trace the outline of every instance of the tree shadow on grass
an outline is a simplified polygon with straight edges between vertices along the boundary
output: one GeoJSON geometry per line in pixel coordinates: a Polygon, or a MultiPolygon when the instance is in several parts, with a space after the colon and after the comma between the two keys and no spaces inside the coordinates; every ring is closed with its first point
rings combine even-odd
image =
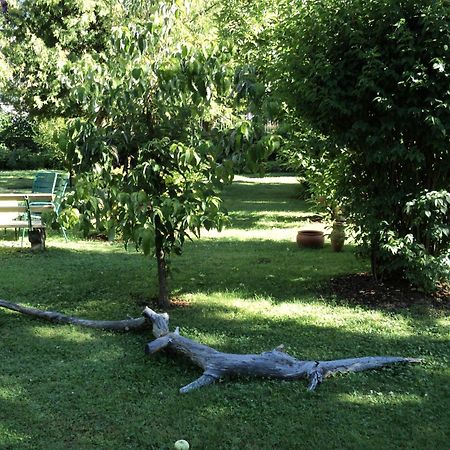
{"type": "Polygon", "coordinates": [[[212,291],[239,291],[246,297],[268,296],[275,301],[297,300],[304,295],[317,295],[318,289],[331,276],[361,270],[361,262],[356,259],[350,249],[338,254],[334,253],[328,245],[319,250],[299,249],[295,242],[264,240],[243,241],[218,239],[196,241],[188,245],[184,254],[179,258],[174,259],[174,273],[171,287],[179,294],[195,291],[207,292],[212,291]],[[196,265],[195,261],[202,261],[196,265]]]}
{"type": "MultiPolygon", "coordinates": [[[[281,228],[301,227],[300,223],[308,221],[312,217],[317,217],[311,213],[300,212],[296,215],[290,214],[273,214],[264,212],[262,215],[258,209],[252,212],[246,211],[242,213],[238,211],[230,214],[231,226],[233,230],[242,230],[246,231],[266,229],[269,236],[272,227],[281,228]]],[[[293,234],[295,237],[295,230],[293,234]]]]}
{"type": "MultiPolygon", "coordinates": [[[[267,298],[275,304],[282,302],[322,302],[333,305],[343,303],[326,290],[331,278],[345,274],[360,272],[368,266],[355,258],[352,247],[347,246],[344,252],[336,253],[327,245],[321,250],[299,249],[294,242],[265,240],[243,241],[219,239],[207,239],[188,243],[181,257],[173,257],[170,284],[173,296],[178,297],[194,293],[205,294],[220,292],[232,292],[241,298],[267,298]]],[[[126,252],[120,245],[112,246],[105,243],[98,243],[84,247],[82,242],[81,249],[49,248],[46,252],[35,254],[28,250],[0,248],[0,258],[3,269],[0,273],[0,298],[43,308],[68,308],[75,313],[82,314],[92,309],[100,315],[109,309],[106,303],[121,306],[123,315],[135,315],[133,311],[150,302],[157,292],[157,280],[154,260],[133,251],[126,252]]],[[[419,322],[426,317],[432,319],[435,315],[432,310],[401,308],[386,312],[405,316],[419,322]]],[[[375,305],[372,309],[380,309],[375,305]]]]}
{"type": "Polygon", "coordinates": [[[178,395],[178,388],[200,375],[199,369],[177,356],[161,353],[150,358],[143,355],[147,334],[120,335],[94,330],[79,330],[71,326],[48,325],[23,316],[9,324],[15,313],[0,319],[2,377],[11,395],[0,397],[0,408],[3,427],[24,439],[22,448],[57,448],[62,445],[74,448],[98,446],[112,449],[123,448],[131,434],[136,439],[135,448],[142,448],[145,440],[158,448],[175,441],[177,437],[185,437],[199,448],[231,448],[236,438],[243,448],[255,448],[245,443],[252,442],[259,448],[275,448],[278,444],[286,448],[296,448],[298,433],[302,433],[302,445],[314,441],[319,448],[342,448],[342,442],[360,447],[365,440],[372,442],[367,448],[407,448],[412,439],[417,443],[425,442],[438,449],[448,435],[446,402],[450,397],[443,366],[437,364],[447,351],[444,341],[421,336],[390,337],[354,332],[337,327],[317,326],[295,317],[275,318],[231,316],[229,307],[215,303],[206,308],[202,304],[173,312],[173,326],[180,324],[182,333],[199,340],[216,341],[218,349],[240,353],[264,351],[284,342],[292,355],[304,359],[329,359],[378,353],[411,355],[414,349],[425,348],[434,354],[423,366],[408,366],[340,376],[326,381],[315,394],[306,393],[306,381],[291,381],[242,379],[227,381],[185,396],[178,395]]]}
{"type": "MultiPolygon", "coordinates": [[[[6,336],[7,324],[0,332],[2,339],[2,369],[0,375],[3,395],[0,395],[1,448],[33,449],[88,448],[124,448],[129,430],[133,425],[126,427],[132,409],[131,419],[140,424],[145,420],[147,426],[151,426],[151,410],[142,406],[142,399],[147,395],[167,389],[163,380],[172,376],[171,365],[154,361],[151,366],[147,365],[143,349],[142,337],[133,334],[125,336],[115,335],[97,330],[78,330],[73,327],[52,325],[37,322],[29,318],[21,317],[20,324],[14,328],[14,336],[6,336]],[[138,408],[147,418],[139,417],[138,408]]],[[[157,401],[152,406],[157,409],[157,401]]]]}
{"type": "MultiPolygon", "coordinates": [[[[330,276],[357,270],[361,266],[349,250],[339,254],[333,253],[328,246],[321,250],[299,250],[294,242],[262,240],[251,241],[216,240],[210,239],[187,244],[182,257],[174,256],[172,260],[173,275],[170,281],[172,289],[179,294],[195,291],[241,290],[250,295],[268,295],[276,300],[285,301],[307,292],[311,293],[330,276]]],[[[9,289],[38,292],[42,288],[49,288],[54,292],[71,290],[77,297],[90,290],[106,291],[111,289],[110,281],[116,284],[125,284],[141,293],[143,286],[149,296],[155,285],[155,265],[153,260],[135,252],[127,252],[117,246],[112,253],[108,244],[98,244],[99,250],[95,248],[80,251],[60,248],[48,248],[47,252],[34,254],[30,251],[17,249],[0,249],[2,264],[7,269],[0,276],[2,289],[9,289]]]]}

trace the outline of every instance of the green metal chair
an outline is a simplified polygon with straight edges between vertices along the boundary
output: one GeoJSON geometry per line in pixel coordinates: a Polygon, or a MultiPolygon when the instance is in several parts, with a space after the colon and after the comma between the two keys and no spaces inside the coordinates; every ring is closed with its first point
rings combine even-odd
{"type": "MultiPolygon", "coordinates": [[[[52,205],[57,216],[59,215],[61,204],[69,182],[69,174],[65,173],[50,171],[41,171],[36,173],[32,188],[32,193],[50,193],[54,195],[54,200],[51,202],[30,202],[30,206],[35,206],[52,205]]],[[[61,230],[66,241],[67,241],[67,236],[65,228],[61,226],[61,230]]],[[[22,240],[25,231],[24,229],[23,231],[22,240]]]]}
{"type": "Polygon", "coordinates": [[[36,173],[33,183],[32,188],[32,193],[54,193],[57,181],[58,176],[58,172],[50,171],[41,171],[36,173]]]}

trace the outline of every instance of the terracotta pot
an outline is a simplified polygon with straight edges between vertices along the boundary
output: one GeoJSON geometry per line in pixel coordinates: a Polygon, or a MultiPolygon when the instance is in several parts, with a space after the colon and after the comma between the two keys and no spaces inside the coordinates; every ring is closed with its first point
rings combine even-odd
{"type": "Polygon", "coordinates": [[[336,221],[333,225],[332,231],[330,235],[331,246],[334,251],[338,252],[342,250],[345,240],[345,223],[341,221],[336,221]]]}
{"type": "Polygon", "coordinates": [[[324,244],[324,232],[317,230],[300,230],[297,235],[297,243],[299,247],[310,248],[322,248],[324,244]]]}

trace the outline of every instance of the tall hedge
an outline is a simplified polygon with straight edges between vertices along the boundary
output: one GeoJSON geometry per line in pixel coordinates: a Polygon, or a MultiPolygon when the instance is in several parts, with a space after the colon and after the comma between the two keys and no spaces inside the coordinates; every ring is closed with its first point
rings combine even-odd
{"type": "Polygon", "coordinates": [[[450,2],[446,0],[306,0],[291,8],[280,28],[279,45],[285,98],[298,114],[320,132],[330,136],[339,144],[331,158],[340,159],[344,168],[336,180],[336,194],[345,206],[348,216],[356,223],[362,242],[371,253],[373,273],[378,277],[389,275],[405,275],[424,289],[433,290],[437,281],[448,279],[450,271],[450,95],[450,2]]]}

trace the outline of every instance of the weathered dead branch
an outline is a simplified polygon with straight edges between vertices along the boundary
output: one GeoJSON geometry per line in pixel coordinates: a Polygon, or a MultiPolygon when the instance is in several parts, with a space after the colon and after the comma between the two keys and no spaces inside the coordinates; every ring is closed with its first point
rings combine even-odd
{"type": "Polygon", "coordinates": [[[303,378],[310,380],[308,390],[314,390],[324,379],[337,373],[356,372],[379,368],[396,363],[413,363],[420,362],[420,359],[410,358],[385,356],[366,357],[342,359],[330,361],[301,361],[287,354],[282,345],[272,350],[258,354],[231,354],[221,352],[180,335],[178,328],[173,332],[169,332],[169,318],[167,314],[159,314],[146,307],[143,313],[153,324],[153,334],[157,338],[146,345],[146,354],[152,354],[166,348],[186,356],[195,364],[203,369],[203,374],[195,381],[180,389],[180,393],[185,393],[213,383],[217,380],[229,376],[249,376],[293,380],[303,378]]]}
{"type": "Polygon", "coordinates": [[[139,330],[149,328],[149,325],[145,318],[141,317],[115,321],[93,320],[82,319],[65,315],[58,312],[40,310],[35,308],[27,307],[0,299],[0,307],[6,308],[15,311],[51,322],[61,324],[70,324],[93,328],[125,332],[139,330]]]}
{"type": "Polygon", "coordinates": [[[169,317],[167,313],[158,313],[147,307],[143,312],[144,317],[113,321],[95,320],[82,319],[64,315],[58,312],[48,311],[27,307],[0,299],[0,306],[15,311],[51,322],[61,324],[70,324],[93,328],[120,331],[144,330],[152,325],[153,334],[156,339],[147,344],[145,350],[147,354],[152,354],[165,349],[169,349],[188,358],[203,370],[203,374],[196,380],[180,389],[180,393],[185,393],[211,384],[220,379],[230,376],[246,376],[292,380],[303,378],[309,380],[309,390],[314,390],[324,379],[337,373],[357,372],[371,369],[375,369],[397,363],[419,363],[421,359],[392,356],[374,356],[342,359],[329,361],[305,361],[299,360],[287,354],[282,345],[272,350],[258,354],[236,354],[224,353],[180,335],[179,327],[173,332],[169,332],[169,317]]]}

